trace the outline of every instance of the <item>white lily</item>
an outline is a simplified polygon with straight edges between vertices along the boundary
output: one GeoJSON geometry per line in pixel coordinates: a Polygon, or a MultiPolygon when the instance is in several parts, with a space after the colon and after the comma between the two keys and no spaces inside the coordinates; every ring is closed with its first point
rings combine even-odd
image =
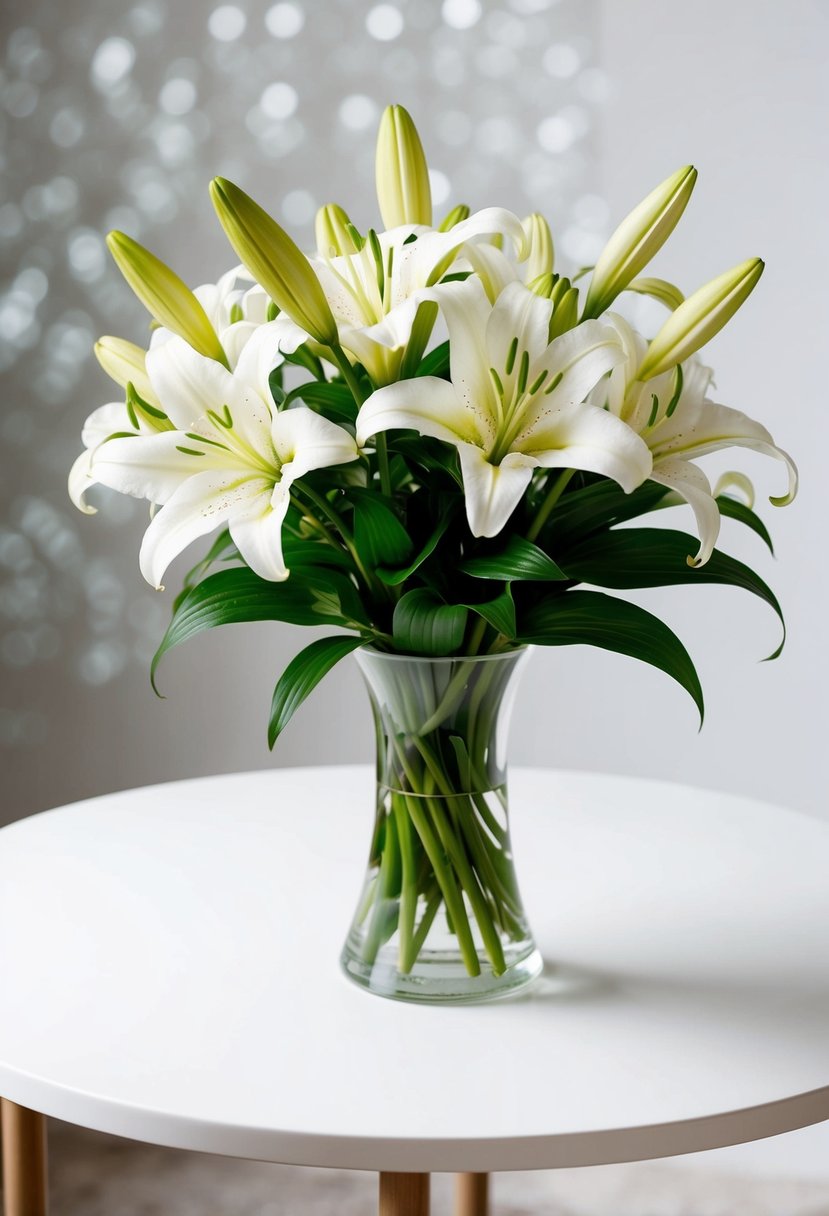
{"type": "Polygon", "coordinates": [[[68,489],[71,500],[77,508],[86,514],[95,514],[98,510],[86,501],[85,495],[99,480],[92,467],[95,454],[101,445],[112,439],[114,435],[147,436],[156,434],[163,430],[172,430],[172,424],[150,401],[150,410],[136,409],[129,400],[107,403],[94,411],[87,419],[82,430],[81,437],[84,449],[73,463],[68,480],[68,489]]]}
{"type": "Polygon", "coordinates": [[[357,417],[357,438],[360,445],[377,432],[393,429],[413,429],[458,447],[469,525],[474,536],[494,536],[501,530],[524,494],[536,468],[575,468],[606,475],[631,491],[649,476],[652,461],[647,447],[629,427],[601,408],[583,402],[600,379],[625,356],[614,330],[594,320],[548,342],[552,304],[516,282],[508,285],[492,306],[479,280],[470,278],[439,298],[450,336],[451,382],[432,377],[413,378],[378,389],[363,405],[357,417]]]}
{"type": "MultiPolygon", "coordinates": [[[[98,448],[115,436],[122,437],[146,436],[176,429],[164,411],[148,371],[149,353],[131,343],[112,338],[103,338],[96,346],[96,352],[103,367],[114,380],[125,388],[131,383],[139,399],[115,401],[98,408],[86,419],[81,436],[84,450],[73,463],[68,480],[69,495],[75,506],[86,514],[94,514],[98,510],[86,501],[87,492],[101,481],[97,473],[103,465],[94,461],[98,448]]],[[[238,369],[242,379],[251,385],[266,401],[270,401],[269,375],[282,361],[283,354],[292,352],[306,339],[306,335],[286,317],[280,315],[273,321],[258,325],[251,323],[243,341],[237,343],[237,352],[230,365],[238,369]]],[[[211,322],[229,308],[218,294],[223,284],[195,288],[194,294],[212,305],[211,322]]],[[[175,337],[170,330],[159,326],[153,333],[150,350],[155,351],[175,337]]],[[[222,332],[225,337],[248,322],[237,322],[222,332]]],[[[233,270],[226,279],[237,274],[233,270]]]]}
{"type": "MultiPolygon", "coordinates": [[[[375,384],[386,384],[396,380],[419,306],[455,262],[479,242],[500,235],[512,241],[522,257],[526,249],[525,232],[517,215],[500,208],[489,208],[472,215],[444,232],[411,223],[372,235],[356,253],[334,257],[316,257],[311,260],[336,321],[342,347],[363,364],[375,384]]],[[[453,282],[446,291],[462,285],[453,282]]]]}
{"type": "Polygon", "coordinates": [[[791,457],[774,443],[773,437],[765,427],[741,412],[709,400],[707,393],[712,384],[712,371],[695,355],[682,364],[679,375],[675,369],[643,382],[635,378],[648,344],[620,315],[605,314],[604,319],[616,330],[624,348],[626,358],[612,370],[606,382],[595,389],[590,399],[627,423],[647,445],[654,459],[650,479],[677,492],[693,509],[701,542],[698,554],[689,557],[689,564],[702,565],[710,558],[720,530],[720,512],[707,475],[692,461],[713,451],[738,446],[760,452],[782,461],[788,469],[788,489],[784,495],[769,500],[775,505],[784,505],[794,498],[797,488],[797,469],[791,457]]]}
{"type": "Polygon", "coordinates": [[[151,349],[147,357],[147,373],[174,429],[109,439],[94,452],[91,471],[93,479],[118,491],[162,505],[145,534],[140,553],[141,573],[154,586],[159,587],[168,564],[193,541],[225,523],[244,560],[260,577],[278,582],[289,576],[282,555],[281,528],[289,506],[291,484],[310,470],[349,462],[359,455],[351,434],[304,406],[278,412],[262,385],[267,349],[273,366],[279,359],[266,324],[245,348],[234,372],[199,354],[177,336],[151,349]]]}

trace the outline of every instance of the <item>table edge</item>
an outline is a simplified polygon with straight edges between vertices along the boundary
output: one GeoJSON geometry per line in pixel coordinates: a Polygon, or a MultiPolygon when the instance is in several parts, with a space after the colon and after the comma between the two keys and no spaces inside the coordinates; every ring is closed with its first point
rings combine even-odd
{"type": "Polygon", "coordinates": [[[523,1137],[426,1139],[422,1138],[357,1137],[286,1131],[195,1120],[162,1111],[119,1103],[93,1094],[78,1092],[0,1066],[0,1095],[24,1107],[80,1127],[159,1146],[224,1156],[299,1166],[399,1172],[501,1172],[579,1167],[673,1157],[760,1140],[829,1120],[829,1085],[763,1104],[667,1123],[523,1137]]]}

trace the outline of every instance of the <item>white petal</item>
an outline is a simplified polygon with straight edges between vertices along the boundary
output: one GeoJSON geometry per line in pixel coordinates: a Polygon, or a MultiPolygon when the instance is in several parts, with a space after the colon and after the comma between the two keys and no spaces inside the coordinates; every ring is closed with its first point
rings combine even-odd
{"type": "MultiPolygon", "coordinates": [[[[249,334],[235,367],[234,376],[255,388],[266,401],[270,401],[269,374],[284,361],[284,354],[294,352],[309,336],[286,315],[282,314],[273,321],[258,326],[249,334]]],[[[240,322],[234,328],[248,323],[240,322]]]]}
{"type": "Polygon", "coordinates": [[[219,363],[198,353],[180,337],[174,336],[160,346],[152,346],[147,356],[147,371],[154,390],[164,409],[175,426],[184,431],[192,429],[194,423],[209,410],[220,412],[226,404],[232,411],[240,395],[231,373],[219,363]]]}
{"type": "Polygon", "coordinates": [[[305,406],[297,406],[274,414],[272,426],[273,444],[282,465],[282,479],[290,481],[312,470],[347,463],[357,458],[359,453],[354,439],[349,432],[305,406]]]}
{"type": "Polygon", "coordinates": [[[506,398],[511,397],[511,388],[519,373],[520,359],[523,350],[528,352],[531,366],[540,370],[546,365],[539,361],[549,348],[549,324],[552,313],[552,302],[535,294],[518,281],[506,286],[496,301],[486,327],[486,344],[490,365],[496,368],[504,384],[506,398]],[[515,337],[518,341],[511,373],[506,372],[508,357],[515,337]]]}
{"type": "Polygon", "coordinates": [[[476,413],[489,415],[486,430],[497,423],[498,407],[495,390],[489,372],[492,362],[486,345],[487,323],[493,311],[482,285],[476,278],[465,281],[442,285],[432,290],[431,296],[437,300],[449,332],[451,380],[457,394],[467,407],[476,413]]]}
{"type": "Polygon", "coordinates": [[[718,506],[712,494],[710,483],[704,473],[692,463],[676,458],[669,457],[656,461],[649,478],[678,492],[691,507],[694,513],[701,542],[700,549],[695,557],[688,556],[689,565],[700,566],[709,560],[719,534],[721,519],[718,506]]]}
{"type": "Polygon", "coordinates": [[[133,426],[124,401],[105,404],[98,408],[87,418],[82,430],[81,437],[84,448],[95,448],[116,433],[134,430],[133,426]]]}
{"type": "Polygon", "coordinates": [[[648,447],[632,429],[609,412],[589,404],[573,405],[538,418],[531,429],[518,437],[513,447],[535,458],[540,466],[550,468],[573,468],[601,474],[615,480],[628,493],[641,484],[651,474],[652,462],[648,447]]]}
{"type": "Polygon", "coordinates": [[[454,253],[460,254],[468,242],[500,235],[507,236],[522,253],[526,245],[526,237],[519,218],[505,209],[493,207],[475,213],[445,233],[433,230],[420,231],[416,240],[407,244],[402,243],[412,230],[396,229],[387,235],[395,239],[393,303],[398,303],[418,289],[426,286],[436,270],[446,263],[445,273],[454,253]]]}
{"type": "Polygon", "coordinates": [[[290,501],[289,487],[283,482],[275,486],[271,495],[264,492],[252,501],[248,510],[231,520],[229,528],[232,539],[246,563],[259,577],[272,581],[284,581],[290,574],[284,563],[281,532],[290,501]]]}
{"type": "Polygon", "coordinates": [[[523,496],[532,477],[536,461],[517,453],[510,453],[497,465],[490,464],[479,447],[463,443],[458,449],[463,479],[468,523],[474,536],[493,537],[501,531],[523,496]]]}
{"type": "Polygon", "coordinates": [[[91,453],[85,449],[76,459],[71,468],[68,480],[68,490],[70,498],[76,507],[86,514],[96,514],[98,509],[85,502],[85,493],[96,483],[96,479],[92,477],[90,466],[91,453]]]}
{"type": "Polygon", "coordinates": [[[771,500],[778,506],[792,500],[797,492],[797,469],[792,459],[785,451],[774,444],[773,438],[766,428],[740,411],[708,401],[681,400],[671,419],[665,419],[647,438],[656,460],[671,454],[693,459],[715,450],[738,446],[757,451],[782,461],[787,467],[789,478],[787,494],[771,500]]]}
{"type": "Polygon", "coordinates": [[[143,539],[139,559],[141,573],[152,586],[161,589],[161,581],[168,566],[190,543],[235,517],[255,509],[254,504],[265,495],[270,498],[273,483],[263,478],[240,478],[237,472],[209,470],[188,478],[154,517],[143,539]]]}
{"type": "Polygon", "coordinates": [[[392,429],[413,429],[422,434],[454,444],[463,443],[482,444],[484,439],[477,424],[475,413],[464,406],[453,385],[438,377],[418,377],[386,386],[373,393],[361,407],[356,422],[358,446],[363,446],[371,435],[392,429]]]}
{"type": "Polygon", "coordinates": [[[456,265],[459,270],[464,262],[469,264],[484,285],[488,297],[493,303],[508,284],[520,280],[517,267],[500,249],[485,242],[468,243],[463,252],[462,257],[456,265]]]}
{"type": "Polygon", "coordinates": [[[225,468],[234,461],[228,452],[189,438],[180,432],[166,431],[155,435],[112,439],[97,448],[92,455],[90,471],[93,480],[125,494],[155,503],[165,503],[188,478],[209,468],[225,468]]]}
{"type": "Polygon", "coordinates": [[[589,320],[556,338],[536,362],[533,371],[548,370],[551,384],[554,377],[562,376],[556,388],[547,394],[542,387],[539,399],[545,411],[583,402],[602,377],[625,358],[625,353],[615,329],[598,321],[589,320]]]}
{"type": "Polygon", "coordinates": [[[593,403],[602,406],[607,405],[611,412],[633,425],[635,430],[640,428],[632,421],[631,415],[644,391],[644,386],[638,386],[637,393],[632,395],[635,373],[643,358],[648,344],[645,338],[628,323],[626,319],[616,313],[606,313],[601,320],[616,331],[624,351],[624,359],[613,367],[607,380],[597,385],[590,398],[593,403]]]}

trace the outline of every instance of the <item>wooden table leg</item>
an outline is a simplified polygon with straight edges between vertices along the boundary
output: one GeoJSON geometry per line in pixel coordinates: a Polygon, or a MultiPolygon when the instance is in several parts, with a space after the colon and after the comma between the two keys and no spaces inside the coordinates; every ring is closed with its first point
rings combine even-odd
{"type": "Polygon", "coordinates": [[[489,1173],[461,1173],[456,1176],[455,1207],[455,1216],[489,1216],[489,1173]]]}
{"type": "Polygon", "coordinates": [[[390,1173],[382,1172],[379,1177],[379,1216],[429,1216],[430,1198],[430,1175],[422,1173],[390,1173]]]}
{"type": "Polygon", "coordinates": [[[2,1098],[0,1105],[2,1112],[3,1170],[4,1216],[47,1216],[48,1204],[46,1118],[42,1115],[2,1098]]]}

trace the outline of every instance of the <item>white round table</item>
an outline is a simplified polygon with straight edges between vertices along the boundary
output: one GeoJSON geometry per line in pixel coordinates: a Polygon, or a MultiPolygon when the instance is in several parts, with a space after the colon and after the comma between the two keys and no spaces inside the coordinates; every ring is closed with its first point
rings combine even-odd
{"type": "Polygon", "coordinates": [[[512,823],[518,875],[538,944],[551,965],[535,986],[517,998],[464,1007],[412,1006],[371,996],[341,975],[337,959],[363,879],[373,816],[373,776],[367,768],[289,769],[188,781],[110,795],[28,818],[0,831],[0,1085],[7,1125],[7,1172],[20,1198],[11,1216],[37,1213],[43,1115],[157,1144],[277,1162],[380,1171],[383,1212],[426,1212],[429,1199],[414,1175],[456,1170],[467,1177],[459,1211],[484,1211],[482,1174],[491,1171],[585,1165],[680,1154],[773,1135],[829,1118],[829,828],[804,816],[755,801],[656,782],[539,770],[511,772],[512,823]]]}

